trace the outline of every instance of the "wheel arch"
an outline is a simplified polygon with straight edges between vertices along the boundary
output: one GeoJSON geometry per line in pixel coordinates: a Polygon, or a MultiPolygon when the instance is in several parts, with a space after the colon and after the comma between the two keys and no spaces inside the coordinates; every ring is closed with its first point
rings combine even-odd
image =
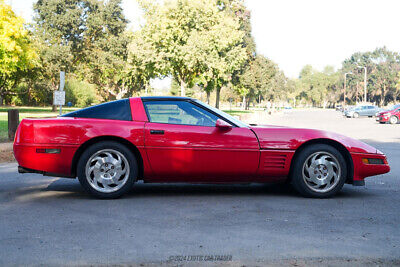
{"type": "Polygon", "coordinates": [[[71,173],[75,178],[77,174],[77,167],[79,159],[82,154],[87,148],[96,143],[104,141],[112,141],[117,142],[129,148],[134,154],[137,160],[138,168],[139,168],[138,173],[138,178],[143,178],[144,172],[144,168],[142,155],[138,149],[134,144],[127,140],[123,138],[115,136],[98,136],[88,140],[82,144],[80,146],[75,153],[72,160],[71,169],[71,173]]]}
{"type": "Polygon", "coordinates": [[[295,161],[302,150],[311,145],[318,144],[324,144],[329,145],[335,148],[341,153],[345,160],[347,165],[347,174],[346,183],[350,183],[351,184],[353,183],[353,179],[354,167],[352,158],[349,151],[348,150],[344,145],[337,141],[331,139],[323,138],[319,138],[317,139],[312,139],[305,142],[297,148],[295,152],[291,161],[292,162],[290,168],[288,179],[290,180],[292,171],[293,165],[292,163],[295,161]]]}

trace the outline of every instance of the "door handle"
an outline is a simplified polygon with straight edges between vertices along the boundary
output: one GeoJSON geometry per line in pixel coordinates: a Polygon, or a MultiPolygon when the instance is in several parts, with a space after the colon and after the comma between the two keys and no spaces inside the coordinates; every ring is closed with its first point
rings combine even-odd
{"type": "Polygon", "coordinates": [[[164,130],[150,130],[150,134],[162,134],[160,135],[164,134],[164,130]]]}

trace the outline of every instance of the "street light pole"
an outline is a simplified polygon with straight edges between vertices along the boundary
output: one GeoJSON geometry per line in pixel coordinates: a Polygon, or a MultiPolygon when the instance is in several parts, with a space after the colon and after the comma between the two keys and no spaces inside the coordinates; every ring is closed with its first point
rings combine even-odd
{"type": "Polygon", "coordinates": [[[358,68],[363,68],[364,70],[364,103],[368,102],[367,101],[367,68],[365,67],[358,66],[358,68]]]}
{"type": "Polygon", "coordinates": [[[347,106],[346,105],[346,78],[348,74],[352,74],[352,72],[347,72],[349,73],[345,73],[344,76],[344,94],[343,107],[347,106]]]}

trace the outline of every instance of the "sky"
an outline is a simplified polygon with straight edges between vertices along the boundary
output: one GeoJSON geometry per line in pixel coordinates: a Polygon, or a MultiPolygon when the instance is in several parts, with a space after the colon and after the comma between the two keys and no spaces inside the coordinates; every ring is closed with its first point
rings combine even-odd
{"type": "MultiPolygon", "coordinates": [[[[337,68],[341,68],[341,62],[355,52],[359,51],[363,52],[373,50],[377,47],[385,46],[390,50],[400,52],[400,24],[398,19],[400,8],[400,0],[244,0],[251,13],[252,32],[257,46],[257,52],[275,61],[288,77],[295,78],[306,64],[310,64],[318,70],[322,70],[324,66],[331,65],[337,68]]],[[[130,28],[135,29],[140,21],[141,12],[134,0],[123,0],[123,7],[125,15],[131,22],[130,28]]],[[[33,12],[32,7],[35,0],[5,0],[10,3],[17,14],[23,16],[27,21],[31,21],[33,12]]]]}

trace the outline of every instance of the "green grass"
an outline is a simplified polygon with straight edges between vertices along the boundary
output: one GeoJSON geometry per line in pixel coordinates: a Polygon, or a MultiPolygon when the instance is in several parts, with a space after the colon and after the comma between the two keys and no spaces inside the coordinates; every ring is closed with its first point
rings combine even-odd
{"type": "Polygon", "coordinates": [[[252,112],[254,111],[248,110],[223,110],[224,112],[233,116],[238,116],[242,114],[254,113],[252,112]]]}
{"type": "MultiPolygon", "coordinates": [[[[8,113],[6,112],[10,109],[18,109],[20,110],[20,114],[23,113],[30,113],[34,114],[39,113],[50,113],[58,115],[58,111],[56,112],[52,112],[52,107],[30,107],[26,106],[18,107],[12,107],[2,106],[4,107],[0,107],[0,113],[8,113]]],[[[69,112],[75,110],[79,109],[77,108],[73,108],[67,107],[69,108],[63,107],[63,113],[69,112]]]]}
{"type": "MultiPolygon", "coordinates": [[[[3,142],[8,140],[8,115],[7,111],[10,109],[19,109],[20,111],[19,117],[20,121],[24,118],[29,117],[47,117],[56,116],[60,113],[58,112],[52,112],[52,107],[0,107],[0,142],[3,142]]],[[[77,108],[63,108],[63,113],[66,113],[75,110],[79,109],[77,108]]]]}

